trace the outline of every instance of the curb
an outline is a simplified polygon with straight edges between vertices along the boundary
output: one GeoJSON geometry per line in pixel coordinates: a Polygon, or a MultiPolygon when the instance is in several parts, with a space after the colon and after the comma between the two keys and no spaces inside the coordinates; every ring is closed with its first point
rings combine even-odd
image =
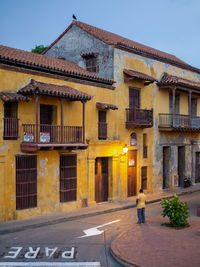
{"type": "MultiPolygon", "coordinates": [[[[47,226],[61,223],[78,219],[100,215],[128,209],[137,207],[136,206],[135,202],[134,204],[122,206],[123,207],[118,207],[101,211],[92,212],[90,213],[77,215],[65,218],[63,218],[47,221],[40,223],[38,223],[27,225],[17,227],[3,230],[0,230],[0,235],[2,235],[12,233],[19,232],[30,229],[34,229],[47,226]]],[[[196,191],[200,191],[200,188],[199,188],[188,191],[180,192],[179,193],[175,193],[171,195],[148,201],[147,201],[146,205],[154,203],[159,202],[163,199],[170,198],[172,198],[174,194],[181,195],[183,195],[198,192],[196,191]]]]}

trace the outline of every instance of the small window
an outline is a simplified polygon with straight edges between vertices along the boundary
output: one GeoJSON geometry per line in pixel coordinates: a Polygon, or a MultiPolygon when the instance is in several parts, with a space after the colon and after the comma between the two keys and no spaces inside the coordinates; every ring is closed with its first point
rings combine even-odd
{"type": "Polygon", "coordinates": [[[136,133],[132,133],[130,136],[130,145],[132,146],[136,146],[137,144],[137,134],[136,133]]]}
{"type": "Polygon", "coordinates": [[[147,158],[148,157],[148,153],[147,138],[147,134],[143,134],[143,158],[147,158]]]}
{"type": "Polygon", "coordinates": [[[147,166],[143,166],[141,169],[141,179],[142,177],[141,181],[141,185],[142,189],[147,189],[147,166]]]}
{"type": "Polygon", "coordinates": [[[37,206],[37,156],[16,156],[16,209],[19,210],[33,208],[37,206]]]}
{"type": "Polygon", "coordinates": [[[86,57],[85,58],[86,70],[90,72],[97,73],[98,73],[99,70],[98,65],[98,60],[97,56],[93,55],[91,55],[86,57]]]}
{"type": "Polygon", "coordinates": [[[106,114],[107,116],[106,111],[103,111],[99,110],[98,115],[98,137],[99,139],[103,139],[103,140],[107,139],[107,129],[106,116],[106,114]]]}

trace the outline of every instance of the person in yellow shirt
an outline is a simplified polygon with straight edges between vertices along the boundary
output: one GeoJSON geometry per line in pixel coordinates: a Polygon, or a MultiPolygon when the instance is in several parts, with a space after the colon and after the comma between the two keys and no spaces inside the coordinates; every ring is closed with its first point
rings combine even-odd
{"type": "Polygon", "coordinates": [[[136,199],[137,211],[138,220],[137,224],[145,223],[145,210],[146,200],[146,196],[143,192],[143,189],[141,189],[140,188],[139,193],[136,199]]]}

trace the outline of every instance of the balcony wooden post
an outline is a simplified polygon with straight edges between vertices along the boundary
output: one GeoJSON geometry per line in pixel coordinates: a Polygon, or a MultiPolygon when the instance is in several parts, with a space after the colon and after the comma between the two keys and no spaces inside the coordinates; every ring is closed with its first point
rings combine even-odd
{"type": "Polygon", "coordinates": [[[85,144],[85,105],[86,101],[81,101],[83,105],[82,120],[83,134],[83,144],[85,144]]]}
{"type": "Polygon", "coordinates": [[[173,87],[172,92],[173,92],[172,107],[172,124],[174,128],[175,125],[175,99],[176,87],[173,87]]]}
{"type": "Polygon", "coordinates": [[[61,142],[63,145],[63,107],[64,99],[62,98],[60,99],[61,109],[61,142]]]}
{"type": "Polygon", "coordinates": [[[191,117],[191,103],[192,93],[193,92],[189,91],[189,96],[188,109],[189,117],[191,117]]]}
{"type": "Polygon", "coordinates": [[[38,143],[38,118],[39,108],[38,101],[39,103],[38,99],[39,101],[39,97],[40,96],[36,95],[36,143],[38,143]]]}
{"type": "Polygon", "coordinates": [[[190,126],[192,122],[191,121],[192,112],[191,107],[191,103],[192,99],[191,101],[192,97],[192,91],[189,91],[189,96],[188,107],[189,119],[188,126],[190,126]]]}
{"type": "Polygon", "coordinates": [[[137,120],[136,113],[136,109],[137,111],[136,105],[133,110],[134,110],[134,121],[136,124],[136,118],[137,120]]]}

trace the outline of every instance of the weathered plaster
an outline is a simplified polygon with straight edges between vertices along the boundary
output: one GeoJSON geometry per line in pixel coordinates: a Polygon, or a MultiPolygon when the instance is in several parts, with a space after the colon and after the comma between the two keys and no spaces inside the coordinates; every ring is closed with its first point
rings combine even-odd
{"type": "Polygon", "coordinates": [[[5,143],[1,145],[3,146],[0,147],[0,153],[1,153],[8,148],[8,144],[5,143]]]}
{"type": "Polygon", "coordinates": [[[99,76],[104,78],[113,79],[113,48],[106,44],[95,38],[78,27],[73,25],[71,29],[52,47],[47,51],[46,55],[51,56],[56,58],[60,57],[64,57],[68,60],[74,62],[83,68],[86,68],[84,58],[80,55],[83,53],[93,52],[97,51],[99,53],[98,56],[99,71],[98,74],[99,76]]]}

